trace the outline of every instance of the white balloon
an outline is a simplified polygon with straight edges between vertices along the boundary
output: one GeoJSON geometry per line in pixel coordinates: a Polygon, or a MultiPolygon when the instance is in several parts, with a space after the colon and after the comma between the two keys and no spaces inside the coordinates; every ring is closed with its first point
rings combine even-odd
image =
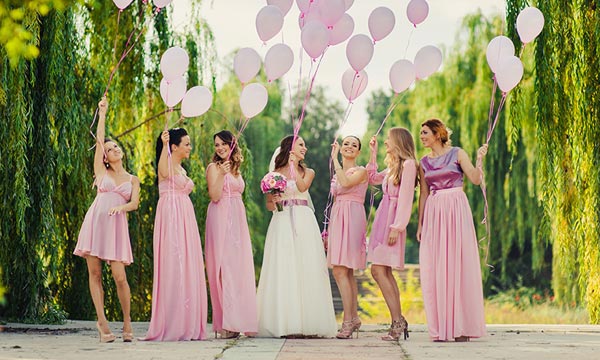
{"type": "Polygon", "coordinates": [[[504,58],[514,56],[515,50],[513,43],[508,37],[500,35],[493,38],[489,43],[486,50],[486,56],[488,64],[492,72],[496,73],[498,69],[498,65],[500,61],[504,58]]]}
{"type": "Polygon", "coordinates": [[[178,104],[182,100],[186,93],[186,89],[187,87],[185,78],[181,76],[173,80],[168,80],[165,78],[162,79],[160,85],[160,94],[167,107],[171,108],[178,104]]]}
{"type": "Polygon", "coordinates": [[[212,104],[213,96],[211,91],[207,88],[203,86],[196,86],[189,89],[185,95],[182,101],[181,110],[182,115],[187,118],[200,116],[207,112],[210,108],[212,104]]]}
{"type": "Polygon", "coordinates": [[[189,63],[189,59],[188,55],[186,51],[180,47],[175,46],[170,48],[165,51],[161,57],[160,64],[160,69],[163,76],[167,81],[173,80],[183,75],[188,69],[189,63]]]}
{"type": "MultiPolygon", "coordinates": [[[[344,0],[325,0],[318,3],[318,11],[320,15],[321,19],[326,26],[332,26],[336,23],[341,19],[345,12],[345,4],[344,0]]],[[[312,12],[312,6],[311,9],[312,12]]]]}
{"type": "Polygon", "coordinates": [[[342,18],[332,27],[329,30],[329,45],[336,45],[343,42],[348,39],[354,30],[355,24],[353,19],[349,14],[344,14],[342,18]]]}
{"type": "Polygon", "coordinates": [[[288,13],[292,6],[293,2],[293,0],[267,0],[267,4],[276,6],[280,9],[284,16],[288,13]]]}
{"type": "Polygon", "coordinates": [[[261,9],[258,13],[256,17],[256,28],[260,39],[264,42],[269,40],[279,33],[283,26],[284,16],[281,10],[277,6],[271,5],[267,5],[261,9]]]}
{"type": "Polygon", "coordinates": [[[301,32],[301,42],[303,47],[307,53],[312,59],[316,59],[322,54],[329,43],[329,32],[325,25],[318,21],[311,21],[306,23],[304,27],[301,32]]]}
{"type": "Polygon", "coordinates": [[[345,4],[345,9],[346,11],[349,10],[352,5],[353,5],[354,1],[355,0],[344,0],[345,4]]]}
{"type": "Polygon", "coordinates": [[[407,6],[407,17],[412,24],[416,27],[416,25],[421,23],[427,18],[429,10],[429,4],[424,0],[411,0],[407,6]]]}
{"type": "Polygon", "coordinates": [[[371,60],[373,56],[374,49],[372,39],[366,35],[362,34],[357,34],[352,37],[348,42],[346,48],[346,55],[349,62],[352,68],[356,71],[360,71],[366,67],[371,60]]]}
{"type": "Polygon", "coordinates": [[[442,53],[438,47],[430,45],[424,47],[419,50],[415,56],[414,62],[416,73],[416,79],[425,79],[439,69],[442,63],[442,53]]]}
{"type": "Polygon", "coordinates": [[[154,5],[160,9],[163,8],[172,2],[174,0],[153,0],[154,5]]]}
{"type": "Polygon", "coordinates": [[[314,2],[310,0],[296,0],[296,3],[301,13],[306,13],[310,11],[314,5],[314,2]]]}
{"type": "Polygon", "coordinates": [[[233,63],[234,71],[241,83],[246,83],[255,77],[258,73],[261,67],[262,61],[258,53],[254,49],[250,48],[241,48],[236,54],[234,58],[234,65],[233,63]]]}
{"type": "Polygon", "coordinates": [[[307,13],[300,13],[299,16],[299,25],[300,29],[303,29],[304,25],[310,22],[311,21],[317,21],[322,23],[319,12],[317,11],[311,11],[307,13]]]}
{"type": "Polygon", "coordinates": [[[268,94],[266,88],[262,84],[256,83],[251,83],[244,87],[241,94],[240,99],[240,105],[242,112],[246,118],[251,118],[262,112],[266,105],[268,101],[268,94]]]}
{"type": "Polygon", "coordinates": [[[499,87],[503,93],[506,93],[513,89],[521,80],[524,72],[523,65],[521,61],[517,56],[511,56],[501,59],[498,68],[498,70],[495,76],[499,87]]]}
{"type": "Polygon", "coordinates": [[[368,19],[368,25],[370,33],[374,41],[378,41],[384,38],[391,33],[395,25],[395,17],[393,12],[389,8],[385,7],[378,7],[371,12],[368,19]]]}
{"type": "Polygon", "coordinates": [[[113,0],[113,1],[117,7],[121,10],[125,9],[126,7],[130,5],[133,0],[113,0]]]}
{"type": "Polygon", "coordinates": [[[517,31],[522,42],[526,44],[534,40],[541,32],[543,28],[545,20],[543,15],[541,11],[534,7],[527,7],[521,11],[517,17],[516,25],[517,31]]]}
{"type": "Polygon", "coordinates": [[[293,64],[294,56],[292,49],[287,44],[279,43],[281,44],[276,44],[270,48],[266,54],[264,65],[268,81],[270,82],[279,78],[289,71],[293,64]]]}
{"type": "Polygon", "coordinates": [[[395,62],[390,69],[389,76],[391,86],[395,93],[399,93],[409,88],[411,84],[415,81],[416,76],[416,72],[414,64],[411,61],[404,59],[395,62]]]}
{"type": "Polygon", "coordinates": [[[363,70],[357,73],[354,69],[350,68],[345,71],[342,77],[342,89],[347,99],[351,102],[363,93],[367,86],[368,82],[368,77],[367,73],[363,70]]]}

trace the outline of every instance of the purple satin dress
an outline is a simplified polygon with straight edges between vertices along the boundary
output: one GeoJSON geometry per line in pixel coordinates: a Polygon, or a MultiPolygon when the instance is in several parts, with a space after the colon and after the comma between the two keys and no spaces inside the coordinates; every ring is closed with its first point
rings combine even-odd
{"type": "Polygon", "coordinates": [[[434,159],[426,156],[421,159],[421,166],[430,192],[425,204],[420,245],[420,268],[421,284],[429,333],[432,340],[448,341],[461,336],[480,337],[486,334],[483,300],[482,281],[478,246],[471,209],[463,189],[463,172],[458,161],[459,148],[454,147],[447,153],[434,159]]]}

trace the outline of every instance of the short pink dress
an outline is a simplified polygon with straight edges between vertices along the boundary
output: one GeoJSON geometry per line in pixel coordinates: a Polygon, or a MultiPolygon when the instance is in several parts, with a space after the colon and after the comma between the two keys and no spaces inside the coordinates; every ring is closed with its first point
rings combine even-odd
{"type": "Polygon", "coordinates": [[[217,202],[210,202],[207,210],[205,241],[206,269],[210,287],[212,310],[213,331],[227,330],[249,334],[254,334],[258,332],[258,323],[255,278],[252,247],[242,195],[245,187],[244,179],[240,176],[236,177],[228,173],[224,180],[221,199],[217,202]]]}
{"type": "Polygon", "coordinates": [[[206,338],[207,315],[207,294],[201,241],[192,202],[188,194],[193,190],[194,184],[187,176],[178,174],[160,182],[159,187],[160,196],[157,206],[154,227],[154,269],[151,322],[144,340],[163,341],[199,340],[206,338]]]}
{"type": "Polygon", "coordinates": [[[472,213],[466,196],[463,190],[463,172],[458,161],[459,148],[455,147],[444,155],[434,158],[426,156],[420,160],[426,182],[429,188],[429,195],[426,200],[424,209],[419,257],[421,284],[429,334],[432,340],[451,340],[459,336],[480,337],[486,335],[482,281],[478,246],[472,213]]]}
{"type": "MultiPolygon", "coordinates": [[[[337,183],[337,177],[334,176],[331,183],[331,192],[335,199],[331,212],[331,218],[328,229],[328,241],[327,262],[329,267],[338,266],[343,266],[353,269],[365,269],[366,265],[366,228],[367,224],[364,204],[366,193],[368,186],[368,182],[361,183],[351,187],[344,187],[337,183]]],[[[364,167],[354,167],[345,171],[346,175],[350,176],[360,169],[364,169],[364,167]]]]}
{"type": "Polygon", "coordinates": [[[382,184],[383,197],[377,209],[369,240],[367,261],[377,265],[389,266],[396,269],[404,269],[405,259],[406,228],[410,219],[415,190],[416,178],[416,164],[414,160],[405,160],[403,167],[400,184],[395,186],[388,176],[388,169],[378,173],[376,163],[371,162],[367,167],[370,184],[382,184]],[[398,239],[392,246],[388,245],[388,238],[391,229],[405,230],[399,233],[398,239]]]}
{"type": "Polygon", "coordinates": [[[117,186],[110,176],[104,175],[97,184],[98,189],[97,196],[87,212],[81,227],[74,254],[81,257],[94,256],[106,261],[117,261],[129,266],[133,261],[128,226],[127,215],[124,213],[109,215],[109,210],[114,207],[126,204],[130,201],[132,190],[131,175],[130,180],[117,186]]]}

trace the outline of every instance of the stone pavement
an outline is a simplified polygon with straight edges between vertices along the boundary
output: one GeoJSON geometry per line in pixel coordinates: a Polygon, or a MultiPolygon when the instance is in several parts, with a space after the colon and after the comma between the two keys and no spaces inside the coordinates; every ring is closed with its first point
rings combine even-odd
{"type": "MultiPolygon", "coordinates": [[[[410,340],[391,343],[382,341],[378,338],[386,332],[383,325],[364,325],[357,339],[348,340],[326,339],[296,339],[242,338],[235,340],[225,340],[210,338],[205,341],[179,342],[142,342],[124,343],[119,339],[113,344],[99,344],[94,322],[86,321],[71,321],[64,325],[46,325],[8,324],[1,327],[0,338],[0,360],[11,359],[55,359],[59,360],[82,359],[88,360],[103,359],[247,359],[251,360],[342,359],[451,359],[455,360],[470,359],[562,359],[575,360],[600,359],[600,326],[590,325],[488,325],[488,336],[465,343],[434,343],[430,341],[424,325],[410,325],[410,340]]],[[[137,336],[143,336],[149,323],[134,323],[134,330],[137,336]]],[[[112,330],[117,336],[120,323],[111,323],[112,330]]]]}

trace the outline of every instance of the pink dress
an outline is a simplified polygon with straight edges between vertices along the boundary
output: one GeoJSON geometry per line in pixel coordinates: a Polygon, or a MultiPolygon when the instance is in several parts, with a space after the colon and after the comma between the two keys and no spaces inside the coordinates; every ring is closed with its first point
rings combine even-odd
{"type": "Polygon", "coordinates": [[[126,204],[130,201],[132,190],[131,179],[117,186],[110,176],[105,175],[99,182],[97,196],[87,212],[80,231],[74,254],[83,257],[90,255],[106,261],[118,261],[128,265],[133,262],[128,226],[127,215],[124,213],[109,215],[109,210],[114,207],[126,204]]]}
{"type": "MultiPolygon", "coordinates": [[[[361,183],[351,187],[344,187],[337,183],[337,177],[334,176],[331,183],[331,192],[335,199],[331,212],[331,218],[328,230],[328,243],[327,262],[330,269],[333,265],[342,266],[353,269],[364,269],[366,266],[366,229],[367,223],[364,205],[365,197],[368,186],[368,182],[361,183]]],[[[354,167],[346,171],[346,175],[350,176],[362,167],[354,167]]]]}
{"type": "Polygon", "coordinates": [[[366,167],[369,173],[369,183],[374,184],[382,184],[383,197],[376,212],[370,235],[367,260],[373,264],[388,266],[397,269],[403,269],[405,260],[406,228],[410,219],[416,183],[416,164],[414,160],[405,160],[403,166],[400,185],[395,185],[388,177],[388,169],[378,173],[376,163],[372,162],[366,167]],[[405,230],[400,232],[397,240],[392,246],[388,245],[388,238],[391,229],[405,230]]]}
{"type": "Polygon", "coordinates": [[[420,268],[421,284],[429,334],[433,340],[449,340],[460,336],[479,337],[486,335],[481,272],[479,254],[472,213],[466,196],[463,190],[463,173],[458,161],[458,148],[452,148],[449,152],[437,158],[423,157],[420,162],[430,191],[425,204],[420,247],[420,268]]]}
{"type": "Polygon", "coordinates": [[[219,331],[223,329],[250,334],[258,332],[258,324],[256,294],[255,278],[252,248],[244,204],[241,197],[245,187],[244,179],[240,176],[236,177],[226,173],[221,198],[218,202],[210,202],[207,213],[206,222],[205,244],[206,258],[206,269],[210,286],[212,309],[213,331],[219,331]]]}
{"type": "Polygon", "coordinates": [[[152,314],[149,328],[144,340],[159,341],[199,340],[206,338],[207,313],[207,295],[201,243],[193,205],[189,196],[194,186],[193,181],[184,175],[175,175],[159,183],[160,196],[157,206],[154,227],[154,271],[152,301],[152,314]]]}

